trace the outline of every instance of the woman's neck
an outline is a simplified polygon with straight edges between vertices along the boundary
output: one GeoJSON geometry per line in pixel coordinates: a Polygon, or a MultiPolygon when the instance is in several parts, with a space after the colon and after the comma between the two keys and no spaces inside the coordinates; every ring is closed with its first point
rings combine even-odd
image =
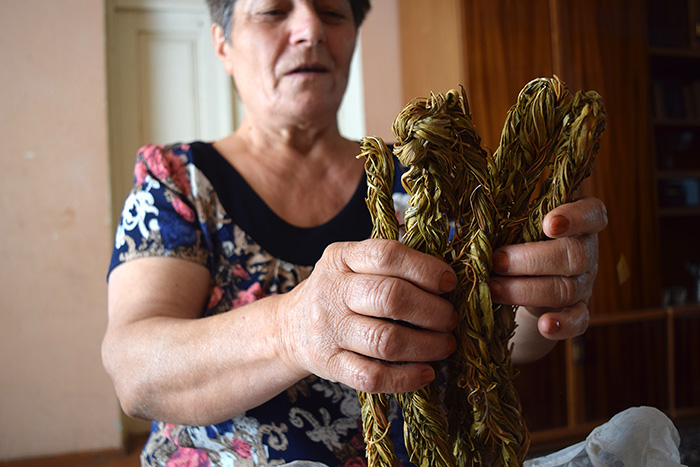
{"type": "Polygon", "coordinates": [[[292,120],[271,117],[261,118],[247,115],[236,133],[253,151],[271,151],[283,157],[292,156],[307,157],[319,152],[326,158],[329,154],[323,154],[330,148],[336,147],[346,142],[337,129],[337,122],[335,117],[326,119],[304,120],[300,119],[292,120]]]}
{"type": "Polygon", "coordinates": [[[327,221],[339,212],[351,198],[360,180],[364,163],[355,157],[360,151],[358,143],[342,138],[336,128],[310,128],[288,127],[273,130],[268,126],[253,125],[252,121],[247,121],[232,135],[215,143],[215,147],[237,170],[272,210],[291,224],[303,227],[319,225],[327,221]]]}

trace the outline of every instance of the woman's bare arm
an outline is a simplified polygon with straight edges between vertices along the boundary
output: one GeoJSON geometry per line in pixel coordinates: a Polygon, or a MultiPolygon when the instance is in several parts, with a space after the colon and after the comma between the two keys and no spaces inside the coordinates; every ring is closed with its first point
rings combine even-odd
{"type": "Polygon", "coordinates": [[[311,373],[367,392],[403,392],[417,389],[435,378],[429,362],[443,359],[453,352],[456,344],[450,332],[458,321],[450,303],[438,295],[453,289],[457,278],[446,263],[391,241],[371,240],[363,242],[331,245],[308,278],[289,293],[268,297],[216,316],[198,319],[208,297],[210,276],[204,267],[181,260],[166,258],[145,258],[122,264],[112,271],[109,282],[109,325],[103,344],[103,359],[126,413],[136,417],[193,425],[218,423],[263,403],[311,373]],[[410,322],[413,326],[402,326],[400,322],[410,322]]]}
{"type": "Polygon", "coordinates": [[[275,337],[275,297],[251,304],[229,313],[198,319],[209,297],[210,275],[206,268],[191,262],[168,258],[145,258],[122,264],[114,269],[109,278],[109,325],[103,344],[103,358],[106,368],[114,381],[117,394],[126,413],[135,417],[198,425],[220,421],[270,399],[305,376],[304,372],[291,367],[280,356],[280,346],[275,337]]]}

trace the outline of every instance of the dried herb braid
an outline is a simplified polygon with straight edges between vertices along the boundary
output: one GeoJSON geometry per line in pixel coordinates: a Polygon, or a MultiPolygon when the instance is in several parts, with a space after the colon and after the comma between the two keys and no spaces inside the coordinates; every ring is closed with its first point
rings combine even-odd
{"type": "MultiPolygon", "coordinates": [[[[515,327],[513,307],[493,306],[487,283],[491,268],[492,248],[511,243],[541,239],[541,221],[551,209],[572,199],[574,191],[591,170],[605,124],[605,112],[600,97],[596,92],[579,93],[572,99],[563,83],[556,76],[552,79],[534,79],[523,88],[514,107],[509,111],[498,150],[489,161],[472,122],[466,97],[462,88],[411,102],[394,121],[395,153],[408,168],[401,181],[411,196],[411,207],[407,210],[405,244],[448,260],[457,274],[458,286],[450,296],[461,318],[457,330],[459,348],[447,363],[447,381],[444,407],[436,400],[434,384],[413,393],[396,395],[404,412],[406,444],[412,461],[420,466],[521,465],[529,445],[529,436],[520,412],[520,405],[515,386],[509,343],[515,327]],[[448,454],[445,446],[448,436],[453,450],[448,454]],[[449,241],[450,224],[455,228],[453,239],[449,241]],[[443,412],[447,413],[449,423],[446,428],[443,412]]],[[[384,150],[379,158],[382,162],[367,162],[368,178],[368,205],[375,221],[373,236],[389,238],[396,232],[385,218],[394,212],[390,195],[379,196],[394,179],[382,167],[393,164],[384,150]]],[[[386,438],[387,424],[365,423],[365,438],[377,445],[386,438]]],[[[381,415],[386,399],[374,399],[362,394],[364,418],[381,415]]],[[[364,148],[379,145],[376,138],[372,146],[363,140],[363,154],[368,153],[364,148]]],[[[371,453],[367,453],[382,462],[396,462],[371,453]]],[[[369,466],[386,465],[370,460],[369,466]]]]}
{"type": "Polygon", "coordinates": [[[471,119],[466,98],[462,89],[461,106],[451,109],[460,125],[456,129],[455,140],[459,142],[460,166],[468,167],[469,183],[459,187],[462,208],[456,220],[456,231],[453,239],[451,255],[446,258],[454,268],[458,278],[458,285],[450,297],[460,318],[456,333],[459,337],[458,349],[449,360],[448,380],[445,390],[445,404],[448,408],[449,430],[457,465],[500,465],[499,459],[510,459],[505,465],[515,465],[521,461],[524,442],[523,433],[527,433],[520,415],[520,405],[513,383],[508,345],[509,337],[503,342],[500,321],[495,317],[488,282],[492,264],[492,240],[498,220],[498,214],[488,182],[487,153],[481,146],[479,136],[471,119]],[[494,457],[493,453],[501,453],[500,457],[494,457]]]}
{"type": "Polygon", "coordinates": [[[528,83],[519,94],[516,104],[508,112],[501,136],[500,144],[493,156],[489,169],[492,188],[501,219],[498,236],[495,242],[495,247],[519,242],[528,214],[533,197],[537,196],[536,189],[541,186],[540,180],[550,174],[552,161],[556,152],[562,150],[562,145],[558,143],[571,105],[571,98],[566,87],[557,76],[553,78],[538,78],[528,83]]]}
{"type": "Polygon", "coordinates": [[[487,283],[491,268],[491,247],[495,248],[518,239],[526,220],[530,199],[542,174],[548,166],[560,135],[566,109],[562,110],[561,102],[567,103],[566,87],[556,78],[534,80],[524,87],[506,119],[500,144],[488,167],[488,183],[497,214],[487,200],[475,200],[473,211],[477,222],[455,236],[453,244],[458,242],[468,246],[468,250],[460,249],[461,255],[454,260],[455,268],[461,267],[467,274],[467,289],[455,290],[454,305],[467,307],[463,314],[467,317],[466,332],[460,331],[462,352],[455,356],[468,368],[454,371],[459,377],[456,384],[448,384],[447,393],[452,423],[459,423],[460,414],[468,408],[452,409],[463,404],[456,387],[465,387],[473,413],[469,434],[465,433],[467,427],[453,428],[453,440],[460,465],[521,465],[529,445],[529,434],[522,419],[519,399],[514,384],[515,374],[512,367],[509,343],[515,328],[514,307],[492,305],[487,283]]]}
{"type": "Polygon", "coordinates": [[[393,204],[393,182],[395,173],[394,160],[387,146],[381,138],[375,137],[364,137],[361,142],[361,154],[356,157],[365,159],[365,168],[368,189],[366,202],[373,222],[372,238],[380,238],[394,240],[399,240],[399,226],[393,204]]]}
{"type": "Polygon", "coordinates": [[[522,236],[522,241],[529,242],[543,239],[542,223],[547,213],[558,206],[572,201],[575,193],[584,179],[590,175],[593,169],[595,157],[599,150],[600,138],[606,127],[606,112],[600,95],[594,91],[577,91],[567,113],[562,133],[557,143],[551,176],[543,183],[541,195],[530,211],[522,236]]]}
{"type": "MultiPolygon", "coordinates": [[[[399,229],[398,220],[394,212],[392,199],[394,172],[394,163],[393,158],[386,145],[380,138],[366,137],[361,140],[361,153],[357,158],[365,158],[365,171],[367,175],[367,195],[366,202],[373,221],[372,238],[380,238],[398,240],[399,236],[399,229]]],[[[397,464],[394,448],[389,435],[390,424],[388,420],[389,408],[389,397],[385,394],[372,394],[358,391],[358,396],[362,409],[363,429],[368,465],[375,467],[391,467],[397,464]]]]}
{"type": "MultiPolygon", "coordinates": [[[[453,123],[446,106],[455,100],[433,95],[428,100],[415,100],[408,104],[394,121],[393,131],[397,141],[394,147],[394,153],[402,164],[409,168],[402,177],[402,184],[410,196],[409,207],[405,215],[406,232],[402,241],[408,246],[428,254],[442,258],[449,251],[450,217],[454,217],[459,207],[453,185],[455,181],[454,160],[456,155],[453,123]]],[[[438,466],[452,467],[456,464],[447,432],[446,418],[438,397],[437,383],[433,382],[417,391],[396,395],[404,417],[404,436],[410,460],[421,467],[438,466]]]]}

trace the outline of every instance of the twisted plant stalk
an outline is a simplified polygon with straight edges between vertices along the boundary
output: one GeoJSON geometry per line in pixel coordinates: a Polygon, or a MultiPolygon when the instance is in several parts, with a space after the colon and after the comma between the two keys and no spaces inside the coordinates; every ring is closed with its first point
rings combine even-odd
{"type": "MultiPolygon", "coordinates": [[[[464,349],[459,358],[463,365],[455,372],[461,376],[456,385],[447,386],[450,407],[460,405],[464,399],[454,387],[462,387],[467,391],[466,397],[473,410],[473,420],[467,437],[466,427],[454,428],[455,452],[460,452],[461,465],[521,465],[529,445],[529,435],[521,415],[520,404],[514,384],[515,375],[512,366],[509,342],[515,329],[514,308],[493,306],[487,284],[491,269],[492,249],[502,245],[512,243],[522,229],[531,197],[554,152],[564,118],[564,114],[559,103],[567,100],[566,88],[557,78],[533,80],[519,94],[517,103],[509,112],[505,123],[500,145],[489,164],[486,178],[497,213],[486,200],[480,200],[474,204],[475,220],[464,233],[458,232],[453,242],[467,245],[468,250],[461,249],[457,261],[464,264],[472,284],[471,289],[455,290],[454,305],[466,304],[467,332],[461,333],[464,349]]],[[[450,421],[460,423],[457,414],[450,421]]]]}
{"type": "MultiPolygon", "coordinates": [[[[456,148],[453,123],[447,111],[448,104],[456,100],[451,96],[431,95],[428,100],[413,100],[396,118],[392,129],[397,140],[394,153],[402,164],[409,168],[402,177],[402,184],[410,196],[409,207],[405,216],[406,231],[402,241],[409,246],[442,259],[449,249],[450,218],[459,210],[454,188],[457,176],[465,173],[455,171],[456,148]]],[[[411,462],[421,466],[454,466],[455,460],[448,438],[446,419],[438,397],[437,384],[433,382],[417,391],[396,395],[404,417],[404,437],[411,462]]]]}
{"type": "MultiPolygon", "coordinates": [[[[398,141],[393,152],[408,169],[401,181],[411,197],[403,242],[416,249],[448,260],[455,270],[459,283],[450,298],[460,317],[457,331],[458,349],[448,362],[444,406],[437,400],[435,384],[413,393],[396,395],[404,413],[406,445],[412,462],[422,466],[483,465],[508,466],[521,465],[529,445],[529,435],[521,415],[509,345],[515,326],[513,307],[494,306],[487,283],[492,266],[492,249],[506,244],[542,239],[542,219],[551,209],[570,200],[582,180],[589,175],[605,124],[605,111],[597,92],[579,92],[572,100],[565,85],[557,77],[534,80],[525,86],[507,117],[499,148],[489,161],[473,124],[463,88],[413,101],[396,117],[393,129],[398,141]],[[450,226],[455,228],[450,241],[450,226]]],[[[362,141],[368,176],[368,204],[375,223],[373,237],[393,238],[397,231],[387,218],[394,214],[390,187],[394,176],[385,167],[393,164],[379,139],[362,141]]],[[[369,465],[393,465],[386,447],[377,448],[386,438],[385,399],[362,395],[364,417],[380,417],[375,421],[364,421],[369,465]]]]}
{"type": "Polygon", "coordinates": [[[445,391],[445,403],[448,408],[450,434],[457,465],[499,465],[498,459],[513,460],[505,465],[512,465],[522,457],[523,433],[527,433],[520,415],[520,405],[512,382],[513,376],[503,368],[510,368],[510,354],[507,348],[507,340],[502,342],[494,336],[500,335],[495,317],[488,282],[492,264],[492,240],[497,222],[498,211],[494,202],[488,181],[487,154],[480,144],[480,138],[472,122],[466,98],[462,90],[459,106],[449,109],[458,123],[454,137],[459,143],[462,166],[467,167],[472,189],[460,193],[461,209],[456,219],[456,232],[452,242],[451,256],[447,257],[458,276],[458,286],[450,297],[460,318],[456,333],[459,337],[458,349],[450,360],[448,379],[445,391]],[[494,459],[493,452],[502,454],[494,459]]]}
{"type": "MultiPolygon", "coordinates": [[[[361,153],[357,158],[364,157],[368,188],[366,201],[373,223],[372,238],[381,238],[399,240],[399,229],[398,220],[394,211],[392,198],[394,174],[394,161],[387,147],[380,138],[368,137],[361,140],[361,153]]],[[[366,449],[366,457],[370,466],[385,467],[395,466],[397,461],[394,449],[389,434],[390,424],[388,420],[389,406],[389,400],[387,394],[374,394],[358,391],[358,397],[362,407],[363,430],[366,449]]]]}
{"type": "Polygon", "coordinates": [[[552,78],[538,78],[528,83],[519,94],[516,104],[508,112],[501,136],[500,144],[493,156],[489,169],[490,178],[496,198],[500,218],[499,235],[495,242],[497,247],[518,242],[526,222],[529,208],[543,175],[547,176],[551,170],[550,164],[557,150],[561,151],[562,147],[560,143],[562,132],[571,104],[571,98],[565,85],[556,76],[552,78]]]}
{"type": "Polygon", "coordinates": [[[543,184],[541,195],[531,209],[522,234],[522,240],[528,242],[543,239],[542,223],[547,213],[558,206],[572,201],[575,193],[582,181],[590,175],[593,169],[595,156],[598,152],[601,136],[606,127],[606,112],[600,95],[594,91],[578,91],[575,95],[565,118],[562,135],[557,142],[551,176],[543,184]]]}

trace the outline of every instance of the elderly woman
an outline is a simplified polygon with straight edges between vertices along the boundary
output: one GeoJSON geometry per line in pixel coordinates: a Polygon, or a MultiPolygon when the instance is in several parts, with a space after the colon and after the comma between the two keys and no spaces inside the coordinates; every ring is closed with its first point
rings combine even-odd
{"type": "MultiPolygon", "coordinates": [[[[245,108],[245,119],[237,131],[218,142],[142,147],[135,163],[135,185],[125,204],[109,274],[109,323],[103,346],[103,358],[127,415],[156,421],[142,455],[142,465],[267,465],[303,460],[335,466],[360,462],[364,454],[356,389],[369,392],[404,392],[418,389],[436,377],[429,362],[443,360],[455,350],[456,311],[441,295],[455,288],[456,276],[446,263],[389,240],[368,240],[372,224],[364,202],[366,183],[358,143],[340,137],[336,119],[360,25],[369,7],[369,0],[208,0],[214,22],[212,30],[216,53],[233,79],[245,108]]],[[[607,224],[603,203],[589,198],[557,208],[545,220],[544,231],[553,241],[506,247],[497,252],[492,292],[497,302],[520,305],[513,357],[517,363],[540,358],[559,340],[585,332],[588,321],[587,303],[597,268],[597,233],[607,224]]],[[[393,426],[398,455],[403,455],[399,420],[393,426]]]]}

